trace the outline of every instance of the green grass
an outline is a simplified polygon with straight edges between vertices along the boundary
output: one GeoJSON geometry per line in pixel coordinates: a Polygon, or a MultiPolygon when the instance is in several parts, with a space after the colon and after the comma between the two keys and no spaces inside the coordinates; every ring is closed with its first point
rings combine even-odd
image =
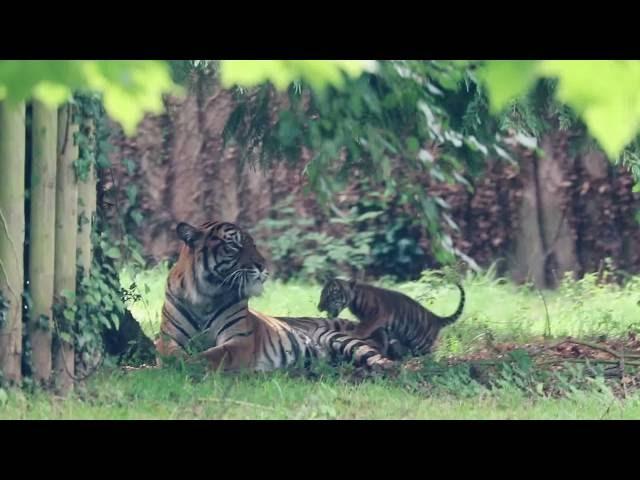
{"type": "Polygon", "coordinates": [[[486,390],[467,397],[449,394],[428,395],[408,390],[388,381],[374,380],[355,385],[332,379],[317,381],[290,378],[281,373],[221,377],[213,375],[195,380],[176,370],[150,370],[129,373],[101,374],[75,393],[71,399],[55,399],[44,394],[28,394],[18,391],[10,392],[0,411],[0,419],[600,419],[625,419],[640,418],[640,395],[634,395],[623,401],[615,398],[608,390],[584,392],[579,391],[560,399],[531,398],[514,388],[507,388],[494,392],[486,390]]]}
{"type": "MultiPolygon", "coordinates": [[[[616,397],[606,383],[597,378],[582,378],[579,388],[569,386],[559,399],[535,392],[535,381],[531,388],[519,388],[505,376],[499,383],[501,388],[488,389],[470,380],[469,376],[452,369],[438,376],[404,374],[400,379],[372,379],[356,384],[334,373],[312,380],[277,372],[265,374],[220,375],[189,372],[176,366],[159,370],[123,371],[103,371],[78,388],[70,399],[60,400],[46,394],[0,390],[0,418],[103,419],[183,419],[192,418],[267,419],[589,419],[609,418],[616,419],[640,418],[640,394],[632,393],[623,400],[616,397]]],[[[444,330],[434,357],[463,354],[481,345],[488,332],[498,341],[524,342],[543,335],[546,319],[545,306],[536,290],[515,285],[485,275],[467,277],[463,283],[468,296],[465,312],[460,321],[444,330]]],[[[599,335],[616,336],[640,329],[639,280],[630,281],[625,288],[597,285],[592,275],[579,282],[565,282],[557,291],[545,293],[552,336],[594,337],[599,335]]],[[[320,286],[270,282],[262,296],[251,303],[253,308],[272,315],[320,315],[316,309],[320,286]]],[[[151,337],[158,331],[167,267],[161,267],[134,276],[129,271],[122,274],[122,285],[127,287],[135,280],[143,299],[129,307],[151,337]]],[[[445,315],[454,311],[459,298],[456,288],[427,279],[393,286],[420,300],[434,312],[445,315]]]]}

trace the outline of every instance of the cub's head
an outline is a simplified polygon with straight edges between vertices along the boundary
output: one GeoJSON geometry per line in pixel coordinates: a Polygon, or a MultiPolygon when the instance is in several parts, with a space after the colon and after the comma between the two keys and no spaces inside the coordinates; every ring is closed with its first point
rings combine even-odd
{"type": "Polygon", "coordinates": [[[237,293],[240,299],[261,294],[264,283],[268,277],[265,260],[256,247],[253,238],[245,231],[236,225],[228,222],[208,222],[198,227],[183,223],[178,224],[176,232],[184,244],[175,268],[183,271],[185,275],[189,271],[190,282],[197,290],[210,294],[220,294],[225,291],[237,293]]]}
{"type": "Polygon", "coordinates": [[[317,309],[322,312],[327,312],[329,318],[337,318],[341,311],[348,306],[352,299],[352,290],[348,281],[337,279],[331,279],[326,282],[322,290],[319,303],[317,309]]]}

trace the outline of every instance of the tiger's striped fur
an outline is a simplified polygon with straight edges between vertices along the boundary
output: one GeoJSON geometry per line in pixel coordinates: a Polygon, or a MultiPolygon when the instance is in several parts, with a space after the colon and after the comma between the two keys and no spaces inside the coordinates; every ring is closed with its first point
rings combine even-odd
{"type": "Polygon", "coordinates": [[[391,359],[399,359],[406,354],[406,350],[396,339],[391,337],[390,333],[386,327],[373,330],[370,335],[362,336],[358,336],[356,329],[358,323],[350,320],[338,318],[302,317],[275,317],[295,328],[303,331],[313,338],[320,339],[331,332],[340,332],[361,340],[365,343],[391,359]]]}
{"type": "Polygon", "coordinates": [[[363,339],[390,358],[397,359],[411,353],[414,357],[430,353],[439,333],[443,327],[456,321],[462,314],[465,302],[465,292],[461,285],[456,284],[461,294],[458,308],[451,316],[443,317],[434,314],[414,300],[402,293],[354,281],[334,279],[327,282],[323,288],[318,308],[321,311],[327,312],[330,317],[336,317],[347,306],[360,322],[353,327],[344,323],[335,323],[334,328],[341,325],[354,337],[363,339]]]}
{"type": "Polygon", "coordinates": [[[334,358],[352,359],[355,364],[368,368],[389,369],[395,364],[365,343],[341,332],[327,331],[322,335],[308,334],[305,330],[248,308],[249,297],[260,294],[268,277],[264,259],[257,249],[251,236],[234,224],[226,222],[208,222],[197,228],[182,222],[176,230],[183,243],[178,260],[171,270],[166,284],[164,305],[162,311],[161,334],[155,345],[160,356],[185,356],[189,350],[196,350],[195,358],[205,358],[211,368],[229,371],[243,370],[266,371],[303,363],[309,365],[314,358],[330,356],[334,358]]]}
{"type": "Polygon", "coordinates": [[[279,320],[299,331],[303,332],[311,338],[316,343],[325,343],[327,338],[335,339],[336,337],[341,338],[345,333],[347,337],[352,337],[352,340],[360,340],[373,348],[377,348],[377,344],[369,341],[365,338],[356,338],[352,335],[355,329],[356,323],[348,320],[335,318],[329,319],[318,317],[275,317],[279,320]]]}

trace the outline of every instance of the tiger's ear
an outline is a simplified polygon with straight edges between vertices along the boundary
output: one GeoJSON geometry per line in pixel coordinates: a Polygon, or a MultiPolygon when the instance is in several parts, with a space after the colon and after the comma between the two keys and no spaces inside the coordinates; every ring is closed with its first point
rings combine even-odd
{"type": "Polygon", "coordinates": [[[201,238],[203,234],[199,229],[188,224],[184,222],[180,222],[176,227],[176,231],[180,239],[186,244],[190,246],[193,246],[195,242],[201,238]]]}

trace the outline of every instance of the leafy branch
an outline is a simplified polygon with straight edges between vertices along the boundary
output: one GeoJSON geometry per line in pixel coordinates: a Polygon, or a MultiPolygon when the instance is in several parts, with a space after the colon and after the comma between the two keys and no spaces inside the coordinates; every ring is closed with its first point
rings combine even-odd
{"type": "Polygon", "coordinates": [[[0,61],[0,99],[12,102],[36,98],[51,108],[55,108],[67,101],[71,100],[73,92],[80,91],[96,92],[103,95],[105,109],[110,116],[121,124],[127,135],[132,135],[145,113],[162,113],[164,106],[162,96],[166,94],[180,94],[183,90],[173,82],[168,64],[163,61],[106,61],[84,60],[54,61],[0,61]]]}
{"type": "Polygon", "coordinates": [[[380,61],[375,72],[365,72],[358,76],[345,77],[339,89],[327,84],[319,94],[317,87],[302,80],[282,94],[275,93],[269,85],[262,85],[248,92],[237,94],[237,107],[230,117],[225,130],[225,141],[236,141],[246,153],[258,147],[262,164],[281,158],[299,164],[321,204],[328,211],[336,209],[335,197],[356,179],[369,178],[374,189],[381,191],[388,197],[397,197],[412,208],[420,225],[428,231],[436,257],[444,263],[459,255],[448,233],[441,228],[441,216],[449,208],[444,201],[433,196],[425,187],[429,181],[448,183],[463,183],[471,189],[469,177],[483,169],[487,155],[509,158],[494,132],[479,117],[488,117],[482,102],[477,101],[481,93],[470,64],[433,61],[380,61]]]}
{"type": "Polygon", "coordinates": [[[611,160],[617,161],[624,149],[638,134],[640,127],[640,94],[636,86],[640,80],[640,61],[570,61],[546,60],[544,61],[488,61],[483,67],[480,75],[488,91],[492,113],[497,113],[530,90],[538,79],[545,78],[556,79],[558,84],[556,93],[557,98],[572,109],[586,124],[590,133],[600,144],[611,160]]]}

